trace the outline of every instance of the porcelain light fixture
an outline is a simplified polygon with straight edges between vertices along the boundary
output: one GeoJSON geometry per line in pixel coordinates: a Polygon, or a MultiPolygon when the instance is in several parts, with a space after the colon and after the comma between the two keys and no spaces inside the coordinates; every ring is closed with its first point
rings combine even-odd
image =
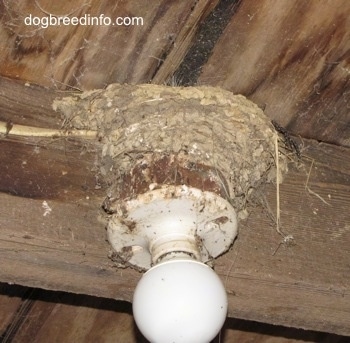
{"type": "Polygon", "coordinates": [[[139,195],[136,199],[124,201],[118,215],[114,215],[108,223],[108,238],[115,251],[131,265],[147,271],[141,278],[135,290],[133,301],[133,311],[136,324],[147,339],[153,343],[179,342],[177,343],[201,343],[209,342],[219,333],[227,314],[227,298],[224,286],[220,278],[207,263],[227,250],[231,245],[237,233],[236,213],[228,201],[215,194],[190,187],[184,186],[165,186],[139,195]]]}

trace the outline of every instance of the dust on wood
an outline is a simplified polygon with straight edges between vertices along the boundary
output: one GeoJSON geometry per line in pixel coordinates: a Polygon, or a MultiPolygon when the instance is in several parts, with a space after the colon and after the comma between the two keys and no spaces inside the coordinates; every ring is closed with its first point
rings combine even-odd
{"type": "Polygon", "coordinates": [[[25,1],[20,3],[4,1],[2,5],[2,11],[0,37],[6,47],[0,57],[0,74],[13,78],[19,77],[23,80],[58,89],[85,89],[101,88],[110,83],[115,82],[125,83],[149,82],[165,57],[174,45],[174,41],[183,27],[188,27],[192,20],[192,13],[194,8],[201,7],[204,12],[211,8],[212,1],[207,0],[195,1],[184,0],[171,2],[164,0],[157,0],[152,2],[152,6],[142,5],[137,0],[109,2],[102,5],[97,2],[88,3],[84,0],[80,0],[73,3],[67,2],[54,3],[47,0],[25,1]],[[78,17],[107,15],[113,21],[118,17],[135,17],[142,18],[143,25],[125,26],[102,25],[88,26],[81,25],[77,26],[67,25],[42,27],[25,25],[24,18],[30,14],[34,17],[44,18],[48,13],[78,17]]]}
{"type": "Polygon", "coordinates": [[[93,168],[96,154],[96,146],[92,147],[87,140],[83,141],[76,137],[59,137],[59,133],[63,134],[62,127],[62,118],[52,108],[52,101],[62,92],[52,91],[35,85],[25,84],[4,78],[0,78],[0,84],[2,91],[0,95],[0,120],[6,123],[2,126],[0,122],[0,148],[1,166],[0,188],[2,192],[24,197],[40,199],[59,199],[64,200],[84,197],[84,193],[91,198],[98,196],[97,182],[93,168]],[[8,122],[12,122],[12,127],[6,136],[4,131],[8,122]],[[22,136],[12,135],[11,133],[21,134],[22,136]]]}
{"type": "Polygon", "coordinates": [[[349,60],[350,38],[350,2],[346,0],[338,0],[336,6],[332,1],[321,6],[316,1],[279,1],[277,5],[271,6],[271,0],[245,0],[240,5],[215,47],[209,60],[203,67],[197,84],[219,86],[238,94],[242,94],[264,108],[267,115],[289,129],[295,135],[350,147],[349,112],[348,108],[350,87],[349,78],[350,69],[349,60]]]}

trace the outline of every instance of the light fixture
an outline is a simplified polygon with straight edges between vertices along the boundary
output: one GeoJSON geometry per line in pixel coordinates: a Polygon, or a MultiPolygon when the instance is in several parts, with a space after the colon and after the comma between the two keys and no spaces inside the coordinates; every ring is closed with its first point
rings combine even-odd
{"type": "Polygon", "coordinates": [[[140,269],[149,269],[141,278],[135,290],[133,301],[133,311],[136,324],[147,339],[153,343],[180,342],[203,343],[211,341],[217,335],[225,321],[228,306],[225,288],[219,276],[206,264],[229,248],[237,233],[236,213],[228,202],[216,194],[185,186],[163,186],[158,189],[151,190],[132,200],[121,202],[117,216],[113,215],[108,225],[108,234],[109,240],[119,258],[140,269]]]}
{"type": "Polygon", "coordinates": [[[277,134],[269,119],[259,107],[242,96],[218,88],[208,87],[168,87],[157,85],[127,85],[111,84],[106,89],[91,91],[54,101],[53,107],[63,114],[67,132],[83,130],[90,134],[96,132],[95,146],[101,153],[95,164],[98,181],[109,186],[103,206],[108,216],[107,233],[113,250],[109,256],[119,268],[131,267],[145,272],[135,290],[133,306],[136,323],[151,342],[209,342],[219,330],[226,316],[227,302],[223,285],[209,265],[211,261],[229,249],[237,233],[236,212],[240,219],[247,217],[246,204],[254,190],[271,181],[281,182],[283,173],[287,170],[286,156],[279,154],[277,134]]]}

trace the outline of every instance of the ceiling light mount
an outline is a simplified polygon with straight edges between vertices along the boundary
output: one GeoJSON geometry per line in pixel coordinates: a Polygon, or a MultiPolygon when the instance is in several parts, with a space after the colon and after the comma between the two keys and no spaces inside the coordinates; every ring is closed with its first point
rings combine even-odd
{"type": "Polygon", "coordinates": [[[185,253],[197,260],[205,263],[227,251],[232,244],[237,234],[237,221],[235,211],[228,201],[213,193],[186,186],[163,185],[159,189],[155,189],[139,195],[135,199],[114,203],[115,212],[109,220],[107,229],[109,241],[113,248],[115,255],[119,261],[124,260],[127,264],[141,270],[147,270],[153,265],[160,262],[164,257],[175,252],[185,253]]]}

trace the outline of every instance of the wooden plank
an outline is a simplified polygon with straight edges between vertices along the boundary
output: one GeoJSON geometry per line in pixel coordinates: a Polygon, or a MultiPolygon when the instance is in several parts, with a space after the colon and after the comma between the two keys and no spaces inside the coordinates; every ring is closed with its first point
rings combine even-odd
{"type": "MultiPolygon", "coordinates": [[[[141,5],[139,1],[135,0],[102,3],[96,2],[87,3],[83,0],[73,2],[65,1],[54,3],[48,0],[34,1],[25,0],[20,3],[12,2],[3,2],[1,9],[0,36],[2,51],[0,55],[0,75],[16,78],[59,89],[67,89],[74,88],[85,89],[102,88],[108,84],[115,82],[124,83],[149,82],[152,77],[174,43],[174,39],[191,18],[193,9],[197,1],[178,0],[174,1],[156,0],[141,5]],[[77,17],[81,18],[85,16],[96,17],[110,17],[113,22],[118,17],[131,17],[142,18],[143,25],[118,26],[114,25],[72,25],[50,26],[46,28],[25,25],[24,20],[29,15],[40,18],[47,17],[50,13],[57,16],[77,17]]],[[[212,2],[206,0],[199,3],[212,2]]]]}
{"type": "Polygon", "coordinates": [[[213,9],[218,4],[219,0],[199,0],[193,10],[193,12],[186,24],[182,28],[177,37],[170,52],[169,52],[161,65],[152,79],[152,83],[157,84],[171,83],[171,77],[175,72],[184,58],[192,44],[195,36],[200,25],[206,17],[213,9]]]}
{"type": "Polygon", "coordinates": [[[33,301],[32,305],[30,309],[27,313],[23,313],[21,317],[14,318],[14,325],[17,324],[12,333],[11,337],[13,341],[20,342],[34,341],[37,342],[126,342],[130,343],[137,342],[147,342],[136,329],[130,309],[130,304],[107,299],[58,293],[46,292],[41,296],[38,293],[24,301],[33,301]]]}
{"type": "Polygon", "coordinates": [[[0,339],[5,342],[6,335],[5,331],[6,331],[13,321],[13,319],[21,306],[22,300],[19,296],[25,296],[27,289],[24,287],[15,286],[3,284],[0,283],[0,339]]]}
{"type": "MultiPolygon", "coordinates": [[[[55,98],[60,96],[60,92],[48,89],[43,92],[43,88],[38,85],[26,83],[23,87],[23,81],[17,81],[9,79],[5,77],[0,77],[0,121],[10,122],[15,118],[17,124],[53,128],[61,128],[62,122],[58,114],[52,108],[52,103],[55,98]]],[[[63,94],[67,95],[71,93],[66,92],[63,94]]]]}
{"type": "MultiPolygon", "coordinates": [[[[11,323],[3,333],[0,329],[0,340],[5,341],[23,342],[34,341],[38,343],[55,342],[95,342],[144,343],[149,342],[144,339],[134,323],[132,315],[131,304],[114,300],[87,296],[80,296],[59,292],[52,292],[35,289],[29,289],[22,299],[23,290],[27,288],[11,286],[11,297],[0,296],[0,301],[5,300],[10,303],[22,303],[21,308],[13,316],[11,323]]],[[[325,333],[313,332],[246,321],[228,318],[220,334],[212,343],[248,342],[277,343],[297,343],[301,341],[337,343],[344,342],[346,338],[325,333]]],[[[0,318],[9,308],[0,307],[0,318]]]]}
{"type": "MultiPolygon", "coordinates": [[[[93,162],[96,156],[96,146],[93,150],[88,144],[82,144],[81,140],[72,138],[23,138],[18,139],[14,138],[0,141],[0,158],[3,162],[1,166],[0,191],[22,197],[35,198],[54,198],[64,200],[84,196],[80,193],[84,190],[89,192],[88,196],[92,197],[98,194],[97,180],[93,171],[93,162]]],[[[58,97],[71,95],[73,92],[63,92],[46,89],[37,85],[19,82],[5,78],[0,78],[0,121],[24,125],[58,129],[62,129],[62,119],[59,113],[55,112],[52,107],[53,100],[58,97]]]]}
{"type": "Polygon", "coordinates": [[[208,61],[213,49],[222,33],[232,17],[235,11],[239,6],[241,0],[237,0],[233,1],[219,1],[216,6],[200,24],[196,33],[179,66],[175,64],[170,52],[164,63],[153,79],[152,83],[161,82],[160,76],[165,76],[167,71],[169,77],[168,78],[168,83],[180,86],[192,86],[196,84],[199,75],[202,67],[208,61]],[[168,68],[164,68],[167,64],[168,68]]]}
{"type": "Polygon", "coordinates": [[[52,139],[48,140],[38,139],[27,140],[25,147],[22,141],[11,140],[5,141],[0,139],[0,158],[4,161],[1,167],[0,191],[18,196],[36,199],[49,199],[72,200],[76,198],[82,198],[85,192],[85,197],[94,197],[98,195],[99,191],[98,189],[100,184],[93,171],[93,161],[95,157],[91,152],[87,152],[82,144],[77,141],[66,141],[62,139],[60,143],[52,139]]]}
{"type": "Polygon", "coordinates": [[[241,4],[217,44],[208,62],[202,69],[202,73],[198,80],[198,84],[217,85],[236,93],[245,95],[265,109],[266,114],[288,128],[296,135],[350,147],[349,105],[350,79],[350,54],[350,2],[346,0],[328,1],[294,1],[282,0],[277,2],[272,0],[244,0],[241,4]]]}
{"type": "MultiPolygon", "coordinates": [[[[227,264],[223,263],[221,271],[225,271],[229,281],[232,272],[233,276],[231,285],[233,294],[232,300],[233,316],[240,312],[240,317],[261,320],[261,315],[285,322],[286,318],[293,317],[293,327],[313,327],[320,331],[349,333],[349,274],[350,270],[348,245],[350,240],[349,213],[350,168],[349,149],[340,149],[324,144],[313,143],[307,145],[305,153],[315,161],[306,163],[305,168],[291,170],[281,188],[281,207],[283,230],[286,234],[295,237],[291,245],[273,242],[273,233],[268,228],[269,220],[260,213],[257,217],[255,212],[246,222],[241,224],[241,235],[236,244],[236,253],[232,259],[231,272],[227,272],[227,264]],[[309,188],[314,193],[310,193],[304,188],[307,181],[309,188]],[[322,313],[326,314],[323,320],[318,316],[322,313]],[[338,317],[343,317],[344,321],[333,320],[338,317]],[[337,305],[341,303],[345,305],[341,310],[337,305]],[[242,284],[236,279],[245,279],[242,284]],[[317,324],[316,316],[320,320],[317,324]]],[[[275,189],[266,189],[265,198],[270,207],[274,212],[275,202],[275,189]]]]}

